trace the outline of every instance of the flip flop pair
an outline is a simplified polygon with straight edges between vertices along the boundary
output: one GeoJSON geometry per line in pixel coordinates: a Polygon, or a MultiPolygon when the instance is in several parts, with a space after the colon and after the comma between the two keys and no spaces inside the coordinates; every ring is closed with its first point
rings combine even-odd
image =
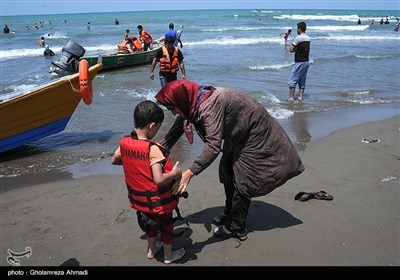
{"type": "Polygon", "coordinates": [[[308,200],[313,198],[321,200],[333,200],[333,196],[329,194],[328,194],[324,191],[320,190],[322,191],[316,192],[300,192],[297,194],[296,195],[294,199],[297,200],[304,201],[308,201],[308,200]]]}

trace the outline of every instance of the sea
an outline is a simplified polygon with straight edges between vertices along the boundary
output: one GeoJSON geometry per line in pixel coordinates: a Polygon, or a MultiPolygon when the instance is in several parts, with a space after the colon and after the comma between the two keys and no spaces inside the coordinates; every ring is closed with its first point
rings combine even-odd
{"type": "MultiPolygon", "coordinates": [[[[85,55],[97,55],[114,52],[128,29],[131,35],[137,35],[137,25],[142,25],[156,40],[164,35],[170,22],[174,23],[176,31],[183,25],[182,38],[184,60],[187,78],[200,84],[235,88],[245,92],[260,102],[271,115],[282,125],[300,153],[306,151],[310,141],[326,136],[338,129],[367,122],[382,120],[399,115],[400,93],[400,34],[393,30],[400,11],[338,10],[258,10],[254,9],[240,10],[219,10],[144,11],[18,16],[1,16],[1,25],[7,24],[14,33],[1,35],[0,53],[1,77],[0,100],[19,92],[28,92],[37,87],[60,78],[51,71],[51,62],[60,59],[63,47],[71,40],[85,48],[85,55]],[[288,81],[294,61],[294,55],[289,50],[291,42],[296,35],[296,24],[301,21],[307,22],[307,32],[311,39],[310,63],[304,101],[288,103],[288,81]],[[43,36],[48,46],[57,54],[53,57],[43,57],[43,48],[39,48],[39,39],[43,36]],[[292,35],[286,45],[282,34],[292,29],[292,35]],[[380,20],[388,18],[389,24],[380,24],[380,20]],[[35,22],[40,26],[34,29],[35,22]]],[[[157,72],[154,81],[149,78],[150,64],[137,67],[99,73],[93,81],[94,101],[88,106],[80,102],[65,130],[21,147],[0,154],[0,187],[11,187],[56,178],[78,178],[101,174],[123,174],[121,166],[111,166],[110,161],[121,137],[130,133],[133,128],[132,114],[137,103],[152,98],[161,89],[157,72]]],[[[188,166],[201,151],[203,144],[196,135],[192,146],[182,137],[173,149],[173,159],[181,162],[182,167],[188,166]]],[[[175,119],[169,111],[165,111],[165,120],[155,141],[164,135],[175,119]]],[[[363,137],[379,138],[379,135],[369,135],[367,130],[363,137]]]]}

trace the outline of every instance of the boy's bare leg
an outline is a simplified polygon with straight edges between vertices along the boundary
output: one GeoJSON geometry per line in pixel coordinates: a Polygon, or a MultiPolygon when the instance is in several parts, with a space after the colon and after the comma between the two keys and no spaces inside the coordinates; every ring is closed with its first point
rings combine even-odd
{"type": "Polygon", "coordinates": [[[162,244],[157,242],[155,237],[151,237],[151,238],[148,237],[147,239],[148,243],[148,247],[147,258],[149,259],[153,259],[161,249],[162,248],[162,244]]]}
{"type": "Polygon", "coordinates": [[[175,261],[180,259],[184,256],[185,252],[184,248],[179,249],[174,251],[172,251],[172,244],[164,244],[164,263],[166,264],[170,264],[175,261]]]}

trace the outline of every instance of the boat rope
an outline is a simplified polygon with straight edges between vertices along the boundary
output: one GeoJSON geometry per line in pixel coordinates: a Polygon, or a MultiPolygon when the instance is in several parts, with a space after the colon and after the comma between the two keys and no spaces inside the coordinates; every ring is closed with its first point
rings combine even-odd
{"type": "Polygon", "coordinates": [[[79,93],[80,91],[80,89],[76,89],[73,85],[70,79],[68,79],[69,82],[73,91],[79,93]]]}
{"type": "MultiPolygon", "coordinates": [[[[192,52],[192,53],[195,58],[200,65],[200,62],[191,48],[188,49],[192,52]]],[[[182,37],[184,37],[185,39],[186,42],[186,37],[185,36],[182,32],[182,37]]]]}

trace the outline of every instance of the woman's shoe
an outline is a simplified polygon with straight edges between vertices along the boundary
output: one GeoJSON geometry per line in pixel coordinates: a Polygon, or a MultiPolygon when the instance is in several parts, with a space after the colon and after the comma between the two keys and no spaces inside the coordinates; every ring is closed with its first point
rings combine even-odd
{"type": "Polygon", "coordinates": [[[213,218],[213,223],[218,226],[223,224],[228,220],[228,216],[227,216],[223,213],[219,215],[218,215],[213,218]]]}
{"type": "Polygon", "coordinates": [[[226,225],[221,225],[214,229],[213,234],[215,237],[222,238],[226,238],[235,237],[235,238],[240,240],[243,241],[247,239],[247,229],[245,228],[234,230],[228,230],[226,225]]]}
{"type": "Polygon", "coordinates": [[[219,225],[221,226],[216,227],[213,232],[213,235],[220,238],[229,238],[233,236],[233,233],[226,229],[227,228],[223,225],[219,225]]]}

